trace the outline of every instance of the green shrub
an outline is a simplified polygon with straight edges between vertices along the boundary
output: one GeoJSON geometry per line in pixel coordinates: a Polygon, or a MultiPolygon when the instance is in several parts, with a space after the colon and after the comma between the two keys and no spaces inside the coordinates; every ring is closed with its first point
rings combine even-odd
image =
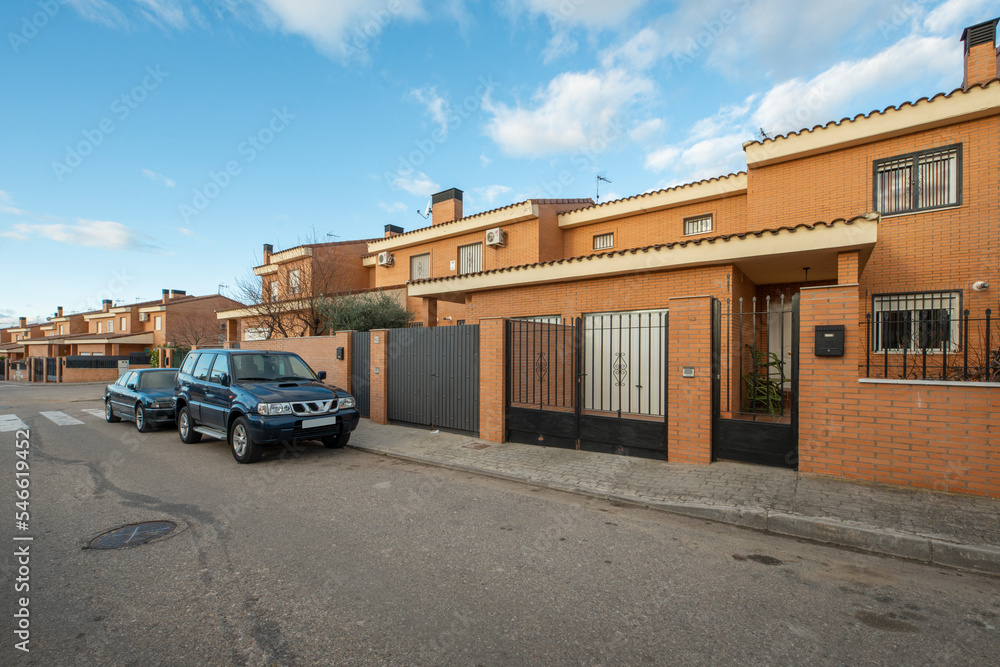
{"type": "Polygon", "coordinates": [[[413,314],[393,296],[383,291],[379,290],[370,292],[341,296],[323,300],[319,305],[319,311],[327,331],[368,331],[374,329],[403,328],[413,320],[413,314]]]}

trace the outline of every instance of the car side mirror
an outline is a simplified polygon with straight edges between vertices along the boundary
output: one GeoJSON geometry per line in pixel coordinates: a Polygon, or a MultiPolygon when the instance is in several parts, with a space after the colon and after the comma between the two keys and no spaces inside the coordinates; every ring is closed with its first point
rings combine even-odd
{"type": "Polygon", "coordinates": [[[230,378],[228,374],[224,373],[220,375],[220,384],[224,386],[229,386],[230,384],[230,378]]]}
{"type": "Polygon", "coordinates": [[[134,383],[128,383],[125,388],[131,391],[135,391],[137,389],[137,385],[134,383]]]}
{"type": "Polygon", "coordinates": [[[319,381],[323,381],[326,379],[327,375],[326,371],[319,371],[317,375],[319,381]]]}

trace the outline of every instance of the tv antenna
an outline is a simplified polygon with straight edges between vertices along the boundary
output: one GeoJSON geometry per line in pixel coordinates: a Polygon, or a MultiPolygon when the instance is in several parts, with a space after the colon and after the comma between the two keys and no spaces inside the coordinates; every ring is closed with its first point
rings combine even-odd
{"type": "Polygon", "coordinates": [[[223,289],[227,289],[229,286],[225,284],[218,284],[218,292],[221,296],[223,289]]]}
{"type": "Polygon", "coordinates": [[[599,188],[600,182],[603,181],[610,184],[612,182],[602,174],[597,174],[596,179],[596,203],[600,204],[599,188]]]}
{"type": "Polygon", "coordinates": [[[419,215],[425,219],[429,218],[431,214],[432,210],[432,202],[433,201],[429,200],[424,210],[422,211],[418,209],[417,211],[419,215]]]}
{"type": "Polygon", "coordinates": [[[340,235],[335,234],[331,232],[332,233],[328,233],[325,235],[328,241],[328,243],[331,237],[335,239],[340,237],[340,235]]]}

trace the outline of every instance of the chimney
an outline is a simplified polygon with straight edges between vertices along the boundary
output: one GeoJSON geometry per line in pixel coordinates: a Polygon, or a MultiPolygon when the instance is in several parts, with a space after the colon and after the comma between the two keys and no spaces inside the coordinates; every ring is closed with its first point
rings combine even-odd
{"type": "Polygon", "coordinates": [[[105,299],[103,300],[102,301],[102,311],[105,312],[109,312],[113,302],[109,299],[105,299]]]}
{"type": "Polygon", "coordinates": [[[62,306],[58,306],[57,309],[56,316],[59,317],[63,317],[64,312],[64,308],[62,306]]]}
{"type": "Polygon", "coordinates": [[[463,191],[453,188],[436,194],[432,195],[432,203],[433,207],[432,218],[432,224],[436,225],[460,219],[463,217],[463,191]]]}
{"type": "Polygon", "coordinates": [[[404,232],[403,228],[395,225],[387,224],[384,229],[385,229],[384,238],[390,238],[394,236],[400,235],[404,232]]]}
{"type": "Polygon", "coordinates": [[[170,292],[170,298],[171,300],[180,298],[186,296],[186,291],[182,290],[175,290],[171,289],[170,292]]]}
{"type": "Polygon", "coordinates": [[[27,318],[25,317],[19,317],[19,328],[25,328],[27,325],[27,318]]]}
{"type": "Polygon", "coordinates": [[[996,29],[1000,18],[996,18],[967,28],[962,33],[961,40],[965,42],[964,57],[964,70],[963,89],[967,90],[973,86],[985,83],[997,78],[1000,70],[1000,55],[996,47],[996,29]]]}
{"type": "Polygon", "coordinates": [[[273,244],[263,244],[263,262],[265,265],[270,264],[270,258],[273,253],[273,244]]]}
{"type": "Polygon", "coordinates": [[[167,289],[162,289],[161,303],[165,304],[168,302],[169,298],[169,290],[167,289]]]}

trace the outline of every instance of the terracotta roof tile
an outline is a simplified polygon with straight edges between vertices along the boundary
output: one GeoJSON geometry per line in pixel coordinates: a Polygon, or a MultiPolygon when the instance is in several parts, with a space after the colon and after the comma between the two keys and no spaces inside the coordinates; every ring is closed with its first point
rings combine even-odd
{"type": "Polygon", "coordinates": [[[642,198],[650,195],[679,190],[697,185],[718,181],[741,175],[746,175],[746,171],[741,171],[733,173],[686,183],[650,191],[598,204],[571,210],[561,212],[560,215],[586,210],[597,209],[624,201],[642,198]]]}

